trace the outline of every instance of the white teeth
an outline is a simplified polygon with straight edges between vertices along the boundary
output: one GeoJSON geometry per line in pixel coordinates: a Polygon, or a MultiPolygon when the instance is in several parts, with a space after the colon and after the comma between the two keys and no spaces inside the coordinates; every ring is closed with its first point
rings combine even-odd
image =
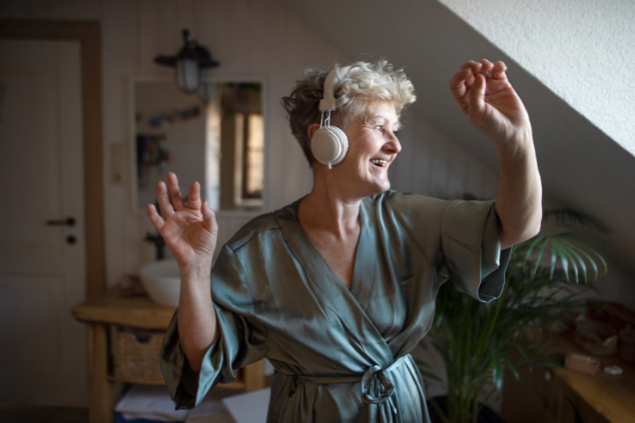
{"type": "Polygon", "coordinates": [[[384,160],[377,159],[373,159],[372,161],[371,159],[371,163],[384,167],[386,166],[388,162],[384,160]]]}

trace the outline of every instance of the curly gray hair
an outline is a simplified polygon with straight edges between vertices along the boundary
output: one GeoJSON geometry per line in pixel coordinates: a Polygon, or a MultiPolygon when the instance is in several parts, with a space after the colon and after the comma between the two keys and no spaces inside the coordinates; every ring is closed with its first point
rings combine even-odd
{"type": "MultiPolygon", "coordinates": [[[[344,78],[337,82],[334,89],[338,107],[332,114],[332,123],[344,130],[351,120],[368,118],[364,115],[367,103],[375,101],[389,101],[393,103],[398,115],[408,106],[416,100],[414,88],[402,69],[394,70],[391,64],[384,60],[373,63],[360,61],[352,64],[351,68],[344,78]]],[[[290,96],[282,98],[282,104],[287,112],[292,132],[300,144],[307,159],[311,166],[315,161],[311,149],[311,141],[308,135],[308,129],[311,124],[320,122],[321,114],[318,104],[323,97],[324,82],[329,72],[311,69],[305,71],[305,78],[298,81],[290,96]]]]}

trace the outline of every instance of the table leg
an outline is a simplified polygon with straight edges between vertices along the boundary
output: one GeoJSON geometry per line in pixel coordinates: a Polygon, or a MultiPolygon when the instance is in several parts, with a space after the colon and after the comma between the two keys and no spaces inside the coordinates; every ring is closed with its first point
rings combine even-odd
{"type": "Polygon", "coordinates": [[[89,323],[88,328],[87,344],[88,350],[89,376],[89,423],[113,423],[113,412],[112,410],[117,392],[121,388],[108,380],[108,343],[107,334],[108,326],[104,324],[89,323]]]}
{"type": "Polygon", "coordinates": [[[247,392],[263,389],[265,387],[264,364],[264,359],[248,366],[244,368],[245,390],[247,392]]]}

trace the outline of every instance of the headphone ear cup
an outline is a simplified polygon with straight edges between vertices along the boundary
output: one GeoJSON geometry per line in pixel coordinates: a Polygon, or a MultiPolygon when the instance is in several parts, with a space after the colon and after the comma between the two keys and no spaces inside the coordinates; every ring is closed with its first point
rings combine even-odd
{"type": "Polygon", "coordinates": [[[344,131],[337,127],[332,126],[328,128],[333,132],[333,134],[337,139],[339,143],[340,147],[339,151],[339,155],[332,160],[331,163],[333,165],[340,163],[345,157],[348,151],[349,146],[348,139],[344,131]]]}
{"type": "Polygon", "coordinates": [[[322,127],[316,131],[311,140],[311,146],[312,152],[317,161],[326,165],[334,165],[340,163],[346,155],[348,150],[348,140],[345,133],[340,128],[332,126],[327,127],[322,127]]]}

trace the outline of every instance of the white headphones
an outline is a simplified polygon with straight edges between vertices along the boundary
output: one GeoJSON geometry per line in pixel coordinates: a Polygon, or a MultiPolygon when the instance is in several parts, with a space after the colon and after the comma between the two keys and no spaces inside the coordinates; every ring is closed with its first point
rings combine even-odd
{"type": "Polygon", "coordinates": [[[331,71],[327,76],[324,83],[324,96],[319,105],[319,109],[322,113],[320,127],[314,134],[311,140],[311,147],[313,155],[317,161],[328,166],[329,170],[334,165],[339,163],[343,160],[347,153],[349,146],[347,137],[343,130],[334,126],[330,126],[331,111],[336,109],[336,101],[334,97],[334,87],[337,82],[347,75],[351,68],[350,66],[331,71]]]}

